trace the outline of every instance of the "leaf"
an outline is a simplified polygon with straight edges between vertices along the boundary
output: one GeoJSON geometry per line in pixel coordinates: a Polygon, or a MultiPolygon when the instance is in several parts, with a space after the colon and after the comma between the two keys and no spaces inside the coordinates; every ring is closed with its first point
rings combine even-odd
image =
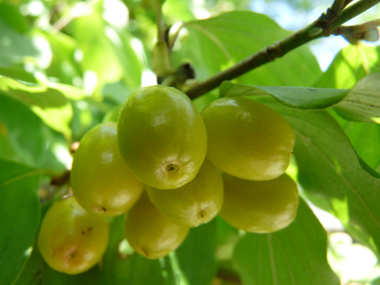
{"type": "Polygon", "coordinates": [[[380,145],[380,125],[372,123],[365,123],[349,122],[343,119],[338,116],[335,117],[343,129],[350,140],[356,151],[359,156],[371,167],[378,172],[380,172],[380,157],[379,153],[380,145]]]}
{"type": "Polygon", "coordinates": [[[217,237],[216,238],[217,228],[217,224],[215,219],[208,223],[191,229],[189,234],[181,246],[176,251],[177,256],[180,268],[184,275],[188,284],[207,285],[211,284],[216,275],[217,266],[215,253],[217,237]]]}
{"type": "Polygon", "coordinates": [[[342,221],[349,233],[353,235],[368,246],[374,247],[378,254],[380,247],[380,208],[378,207],[380,183],[380,179],[373,176],[363,168],[359,158],[344,132],[336,121],[325,111],[309,111],[299,110],[274,103],[268,98],[264,101],[285,117],[295,129],[296,141],[294,151],[299,170],[298,179],[309,199],[318,206],[333,214],[342,221]]]}
{"type": "Polygon", "coordinates": [[[142,64],[140,59],[131,45],[131,37],[126,30],[117,30],[106,23],[102,16],[103,11],[102,2],[95,4],[93,12],[85,16],[73,20],[71,24],[73,37],[78,41],[80,47],[83,52],[83,60],[81,64],[83,71],[91,70],[97,75],[97,79],[93,83],[99,87],[102,88],[105,83],[115,82],[123,79],[128,88],[139,88],[141,84],[142,64]],[[91,29],[87,28],[91,25],[91,29]]]}
{"type": "MultiPolygon", "coordinates": [[[[171,56],[175,67],[180,65],[184,61],[190,61],[196,69],[196,74],[198,79],[203,80],[223,70],[237,62],[261,50],[290,35],[290,33],[280,27],[271,19],[266,16],[252,12],[246,11],[235,11],[233,12],[225,13],[209,19],[189,22],[184,25],[188,32],[188,36],[180,41],[180,48],[174,49],[171,56]]],[[[237,80],[240,83],[245,83],[259,85],[276,85],[309,86],[314,83],[321,73],[318,63],[308,48],[304,46],[275,61],[260,67],[246,74],[237,80]]]]}
{"type": "Polygon", "coordinates": [[[12,284],[20,273],[28,259],[38,230],[40,218],[40,206],[37,191],[41,171],[29,168],[23,165],[3,160],[0,160],[0,217],[1,223],[0,246],[0,284],[12,284]]]}
{"type": "Polygon", "coordinates": [[[34,39],[28,36],[22,34],[13,29],[13,27],[9,25],[10,24],[0,17],[0,28],[1,32],[0,37],[0,51],[1,49],[0,58],[0,65],[11,65],[23,62],[25,57],[32,57],[39,58],[42,56],[42,52],[34,39]]]}
{"type": "Polygon", "coordinates": [[[195,20],[195,17],[192,11],[192,6],[194,5],[193,3],[186,0],[166,0],[162,8],[162,12],[167,22],[170,23],[182,22],[195,20]]]}
{"type": "Polygon", "coordinates": [[[83,71],[90,70],[96,73],[98,79],[93,84],[98,84],[101,86],[106,82],[111,82],[119,80],[122,76],[122,69],[115,54],[111,43],[104,33],[105,25],[101,15],[101,2],[96,4],[93,13],[87,15],[76,19],[71,22],[73,36],[78,42],[83,54],[83,59],[81,63],[83,71]],[[87,28],[91,25],[91,29],[87,28]]]}
{"type": "Polygon", "coordinates": [[[322,285],[328,284],[331,285],[340,283],[337,277],[330,268],[326,258],[327,244],[327,236],[322,226],[303,200],[301,198],[296,219],[290,226],[283,230],[269,234],[258,234],[246,233],[237,245],[234,254],[234,259],[237,268],[245,285],[256,284],[263,284],[268,285],[272,284],[281,285],[299,284],[322,285]]]}
{"type": "Polygon", "coordinates": [[[228,81],[224,81],[220,88],[221,96],[222,97],[255,96],[270,95],[278,101],[290,107],[305,109],[323,109],[335,104],[342,100],[347,94],[348,90],[342,89],[313,88],[309,87],[276,86],[256,86],[237,84],[228,81]]]}
{"type": "Polygon", "coordinates": [[[352,121],[371,122],[375,122],[380,124],[380,73],[375,73],[366,76],[356,83],[354,87],[349,91],[347,96],[340,102],[334,107],[339,115],[348,120],[352,121]]]}
{"type": "Polygon", "coordinates": [[[0,19],[1,19],[18,32],[20,33],[24,33],[28,31],[29,29],[27,21],[25,17],[23,17],[18,8],[18,7],[10,3],[5,2],[1,2],[3,3],[0,3],[0,19]]]}
{"type": "Polygon", "coordinates": [[[21,65],[3,66],[0,65],[0,75],[12,78],[16,78],[19,80],[25,81],[33,83],[38,83],[36,79],[32,73],[26,71],[21,65]]]}
{"type": "Polygon", "coordinates": [[[368,74],[368,72],[378,72],[380,64],[380,47],[374,47],[362,45],[359,46],[349,45],[337,54],[327,70],[320,79],[316,82],[315,87],[332,88],[342,88],[347,89],[351,88],[362,78],[368,74]]]}
{"type": "Polygon", "coordinates": [[[36,115],[24,104],[7,96],[0,95],[0,122],[2,125],[3,138],[7,141],[7,145],[12,149],[14,155],[10,156],[9,151],[5,148],[0,148],[0,158],[4,158],[23,163],[35,168],[43,168],[59,173],[66,170],[71,163],[71,157],[66,140],[61,133],[57,133],[44,124],[40,118],[36,115]]]}
{"type": "Polygon", "coordinates": [[[46,75],[50,77],[50,82],[52,77],[57,81],[63,83],[69,84],[73,84],[79,81],[80,83],[83,76],[78,57],[75,52],[79,53],[78,49],[79,47],[78,43],[72,38],[64,33],[58,32],[51,33],[47,32],[41,32],[38,34],[46,39],[49,43],[53,52],[51,62],[49,66],[45,71],[46,75]]]}
{"type": "Polygon", "coordinates": [[[19,81],[9,78],[0,76],[0,95],[4,95],[20,101],[30,107],[32,111],[38,115],[45,123],[53,129],[63,133],[67,138],[71,138],[71,131],[69,124],[72,117],[72,110],[69,102],[62,93],[55,89],[41,85],[28,83],[19,81]]]}

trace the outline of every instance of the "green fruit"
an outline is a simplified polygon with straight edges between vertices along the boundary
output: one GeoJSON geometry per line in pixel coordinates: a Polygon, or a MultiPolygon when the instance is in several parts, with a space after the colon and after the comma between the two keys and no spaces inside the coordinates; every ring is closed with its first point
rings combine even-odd
{"type": "Polygon", "coordinates": [[[177,188],[189,182],[196,176],[205,158],[207,145],[206,130],[202,118],[188,97],[183,93],[175,88],[157,85],[138,89],[128,97],[121,111],[118,123],[118,140],[120,152],[133,173],[145,184],[158,189],[172,189],[177,188]]]}
{"type": "Polygon", "coordinates": [[[78,201],[86,210],[100,214],[111,216],[119,215],[129,210],[138,199],[141,194],[143,189],[143,185],[132,173],[120,155],[118,148],[116,123],[108,122],[99,125],[88,132],[83,138],[77,151],[75,152],[71,174],[71,185],[75,196],[78,201]]]}
{"type": "Polygon", "coordinates": [[[109,227],[107,219],[103,216],[98,215],[86,212],[77,202],[73,196],[72,196],[57,202],[50,207],[43,220],[38,237],[38,246],[42,256],[48,265],[57,271],[69,274],[78,274],[87,270],[99,262],[108,244],[109,236],[109,227]]]}
{"type": "Polygon", "coordinates": [[[152,202],[161,213],[174,222],[178,224],[190,227],[195,227],[201,224],[207,223],[215,217],[221,209],[223,202],[223,182],[221,172],[206,159],[197,175],[193,180],[181,187],[171,191],[167,191],[149,187],[147,188],[147,192],[152,202]]]}
{"type": "Polygon", "coordinates": [[[285,118],[267,106],[256,101],[241,97],[236,98],[225,98],[219,99],[213,102],[203,110],[202,116],[206,126],[208,138],[208,144],[207,157],[216,167],[229,174],[243,179],[254,180],[269,180],[277,177],[284,173],[288,166],[292,155],[295,138],[294,131],[285,118]]]}
{"type": "Polygon", "coordinates": [[[103,122],[113,122],[117,123],[122,105],[118,105],[108,112],[106,114],[103,119],[103,122]]]}
{"type": "Polygon", "coordinates": [[[224,181],[225,200],[221,211],[219,214],[223,219],[231,225],[237,228],[248,232],[261,233],[267,233],[281,230],[290,224],[295,219],[299,200],[297,185],[288,175],[284,174],[275,179],[267,181],[253,181],[240,179],[229,175],[223,175],[224,181]]]}
{"type": "Polygon", "coordinates": [[[167,255],[178,247],[183,241],[188,234],[189,228],[175,224],[168,219],[156,209],[149,199],[145,192],[138,201],[127,214],[125,222],[125,230],[126,238],[130,245],[136,252],[145,257],[151,259],[156,259],[167,255]]]}

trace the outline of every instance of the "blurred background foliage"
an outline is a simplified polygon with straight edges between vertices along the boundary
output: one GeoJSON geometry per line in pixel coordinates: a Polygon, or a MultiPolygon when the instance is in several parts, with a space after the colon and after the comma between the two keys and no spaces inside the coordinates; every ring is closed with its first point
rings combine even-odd
{"type": "MultiPolygon", "coordinates": [[[[151,69],[150,53],[156,39],[156,15],[150,0],[92,0],[80,1],[2,0],[0,4],[0,76],[0,126],[0,159],[21,163],[33,168],[49,170],[52,176],[61,175],[71,167],[71,144],[79,140],[91,128],[102,121],[117,117],[118,109],[132,91],[140,87],[156,84],[156,78],[151,69]]],[[[171,55],[173,68],[189,61],[194,67],[198,80],[203,80],[268,45],[311,23],[331,4],[333,0],[166,0],[162,10],[166,25],[171,26],[179,22],[185,22],[171,55]],[[264,15],[228,14],[207,20],[202,20],[228,12],[250,10],[264,15]]],[[[336,88],[350,88],[367,73],[380,71],[380,48],[372,45],[354,47],[338,36],[319,40],[265,66],[242,76],[237,82],[247,84],[309,86],[336,88]]],[[[205,264],[190,269],[204,255],[217,250],[220,279],[214,279],[215,284],[236,284],[234,261],[239,265],[243,279],[250,284],[255,281],[250,273],[245,272],[244,264],[251,262],[244,254],[244,243],[262,242],[252,236],[245,236],[233,258],[233,249],[242,234],[217,218],[213,223],[194,230],[177,254],[179,261],[173,261],[174,256],[153,264],[134,256],[139,268],[152,269],[159,280],[175,276],[177,262],[183,267],[187,278],[195,278],[190,284],[207,284],[216,272],[216,261],[205,259],[205,264]],[[199,251],[193,252],[192,244],[198,243],[205,234],[210,236],[199,251]],[[200,270],[203,265],[210,269],[198,279],[193,271],[200,270]],[[170,273],[161,276],[160,267],[170,273]]],[[[328,258],[335,272],[345,284],[360,282],[354,284],[379,284],[380,268],[377,264],[377,257],[370,249],[356,242],[345,232],[340,222],[321,210],[313,208],[322,223],[329,232],[328,258]]],[[[380,130],[377,124],[348,122],[332,113],[345,131],[356,151],[373,169],[380,171],[380,160],[374,151],[380,144],[380,130]]],[[[33,253],[31,260],[37,262],[28,264],[19,284],[39,270],[33,266],[42,260],[37,251],[33,253]]],[[[379,5],[349,23],[358,23],[375,19],[380,13],[379,5]]],[[[219,95],[214,91],[197,99],[195,103],[200,110],[219,95]]],[[[116,269],[105,266],[108,277],[118,271],[122,278],[132,278],[133,272],[122,273],[122,265],[116,269]]],[[[122,234],[120,218],[115,226],[113,246],[117,247],[122,234]]],[[[40,189],[40,197],[50,197],[53,193],[48,180],[40,189]]],[[[59,274],[46,270],[46,280],[59,278],[59,274]]],[[[282,234],[291,236],[301,221],[282,234]]],[[[296,179],[297,165],[293,163],[290,169],[296,179]]],[[[146,282],[142,269],[136,280],[146,282]]],[[[117,258],[109,249],[105,259],[117,258]]],[[[304,206],[301,210],[312,216],[304,206]]],[[[132,263],[129,259],[122,264],[132,263]]],[[[91,274],[97,274],[95,268],[91,274]]]]}

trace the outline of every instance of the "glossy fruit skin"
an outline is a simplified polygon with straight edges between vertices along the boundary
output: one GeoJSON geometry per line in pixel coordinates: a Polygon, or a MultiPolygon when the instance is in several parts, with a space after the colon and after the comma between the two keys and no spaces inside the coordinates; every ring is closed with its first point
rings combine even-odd
{"type": "Polygon", "coordinates": [[[206,126],[208,137],[208,146],[207,157],[216,167],[229,174],[243,179],[254,180],[269,180],[277,177],[284,173],[288,166],[292,155],[295,138],[294,131],[285,118],[269,107],[256,101],[241,97],[235,98],[225,98],[219,99],[213,102],[203,110],[202,116],[206,126]]]}
{"type": "Polygon", "coordinates": [[[80,204],[87,210],[92,212],[109,216],[114,216],[122,214],[131,208],[136,202],[140,196],[143,190],[143,185],[132,173],[120,155],[117,142],[117,132],[116,123],[112,122],[107,122],[99,125],[89,131],[83,138],[77,151],[75,152],[71,174],[71,184],[74,195],[80,204]]]}
{"type": "Polygon", "coordinates": [[[217,215],[221,208],[223,203],[223,182],[221,172],[212,163],[205,159],[198,174],[193,180],[181,187],[171,191],[167,191],[150,187],[147,187],[147,192],[150,199],[157,209],[169,219],[178,224],[190,227],[195,227],[210,221],[217,215]]]}
{"type": "Polygon", "coordinates": [[[186,237],[189,231],[189,228],[175,224],[168,219],[156,209],[145,192],[139,200],[127,214],[125,222],[125,232],[126,238],[132,248],[139,254],[149,259],[155,259],[166,256],[180,245],[186,237]]]}
{"type": "Polygon", "coordinates": [[[205,158],[207,147],[206,130],[202,118],[189,98],[183,92],[171,87],[158,85],[138,89],[129,96],[122,108],[118,122],[118,140],[120,152],[132,171],[144,184],[160,189],[175,189],[191,181],[197,174],[205,158]]]}
{"type": "Polygon", "coordinates": [[[231,225],[237,228],[248,232],[259,233],[268,233],[280,230],[288,226],[296,217],[299,200],[297,185],[286,173],[275,179],[267,181],[255,181],[245,180],[225,174],[223,176],[225,193],[225,200],[221,211],[219,214],[223,219],[231,225]]]}
{"type": "Polygon", "coordinates": [[[59,201],[52,205],[46,214],[42,222],[38,237],[38,246],[43,258],[50,267],[57,271],[69,274],[79,274],[89,269],[99,262],[108,245],[109,235],[109,225],[106,217],[86,212],[77,202],[73,196],[72,196],[59,201]]]}

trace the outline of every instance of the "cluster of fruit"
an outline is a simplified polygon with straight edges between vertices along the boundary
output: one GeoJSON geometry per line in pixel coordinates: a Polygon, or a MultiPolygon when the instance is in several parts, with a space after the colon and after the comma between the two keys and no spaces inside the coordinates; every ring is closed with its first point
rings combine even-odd
{"type": "Polygon", "coordinates": [[[74,274],[85,271],[99,261],[108,243],[108,224],[105,216],[115,216],[127,212],[125,222],[125,235],[130,245],[137,253],[152,259],[162,257],[174,250],[183,242],[190,228],[209,222],[218,214],[235,228],[258,233],[272,232],[284,228],[294,220],[298,204],[298,192],[295,182],[284,173],[289,164],[294,144],[294,130],[283,117],[265,105],[246,98],[224,98],[214,101],[200,114],[186,95],[174,88],[162,86],[154,86],[139,89],[130,95],[120,112],[118,123],[109,122],[96,126],[84,136],[75,154],[71,174],[71,184],[74,196],[62,200],[53,205],[47,213],[41,226],[38,242],[43,257],[50,266],[58,271],[74,274]]]}

